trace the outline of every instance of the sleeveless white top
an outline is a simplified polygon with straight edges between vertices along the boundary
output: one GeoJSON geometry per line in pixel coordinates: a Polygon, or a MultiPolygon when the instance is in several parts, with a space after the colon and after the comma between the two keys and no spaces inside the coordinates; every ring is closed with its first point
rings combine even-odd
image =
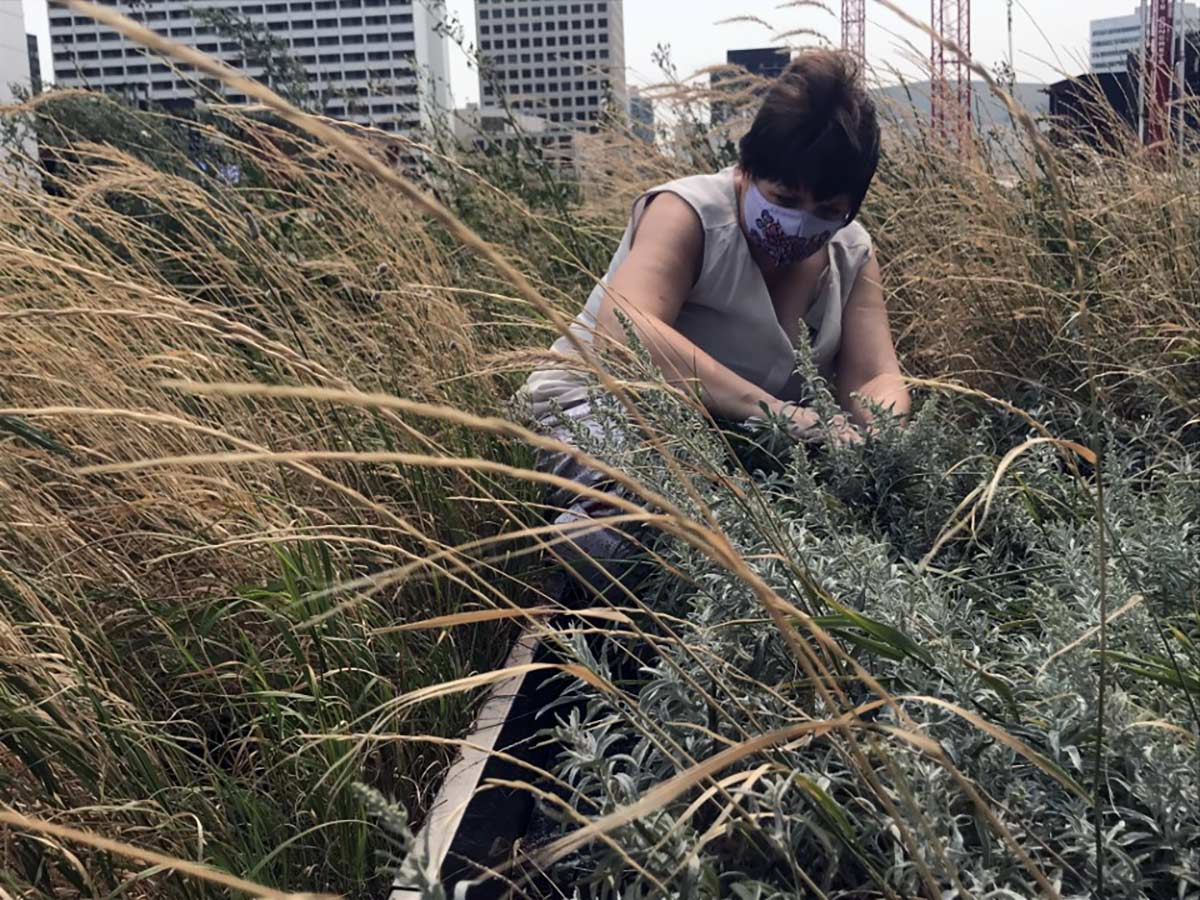
{"type": "MultiPolygon", "coordinates": [[[[794,348],[777,317],[772,299],[740,226],[734,167],[716,173],[683,178],[650,190],[635,201],[630,222],[603,280],[596,287],[570,329],[583,341],[591,341],[599,309],[613,275],[630,252],[634,233],[650,199],[661,193],[674,193],[694,208],[705,232],[701,271],[672,326],[709,355],[739,375],[780,399],[798,399],[801,383],[794,376],[794,348]]],[[[811,339],[813,357],[823,376],[831,377],[841,343],[843,310],[860,271],[871,254],[871,240],[865,228],[856,221],[836,232],[828,245],[829,262],[818,280],[815,299],[803,318],[809,330],[800,329],[800,339],[811,339]]],[[[556,404],[565,409],[585,400],[592,377],[586,372],[544,367],[530,374],[524,390],[536,419],[551,414],[556,404]]],[[[575,355],[568,339],[560,337],[551,350],[569,356],[575,355]]]]}

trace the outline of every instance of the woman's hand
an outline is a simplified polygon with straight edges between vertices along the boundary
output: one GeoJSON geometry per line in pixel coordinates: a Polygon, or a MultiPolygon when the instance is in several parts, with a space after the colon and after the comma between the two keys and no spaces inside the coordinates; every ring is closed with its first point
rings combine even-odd
{"type": "Polygon", "coordinates": [[[823,428],[818,414],[813,409],[788,401],[780,404],[776,413],[786,420],[789,434],[796,442],[807,443],[818,443],[827,438],[836,445],[857,444],[863,441],[862,435],[846,415],[837,415],[829,424],[829,429],[823,428]]]}
{"type": "Polygon", "coordinates": [[[784,419],[790,437],[797,442],[806,443],[819,441],[822,436],[819,429],[820,423],[819,416],[812,409],[793,402],[788,401],[780,404],[776,411],[777,415],[784,419]]]}
{"type": "Polygon", "coordinates": [[[846,416],[840,415],[835,417],[831,431],[831,439],[834,444],[841,446],[846,445],[861,444],[864,440],[862,432],[846,416]]]}

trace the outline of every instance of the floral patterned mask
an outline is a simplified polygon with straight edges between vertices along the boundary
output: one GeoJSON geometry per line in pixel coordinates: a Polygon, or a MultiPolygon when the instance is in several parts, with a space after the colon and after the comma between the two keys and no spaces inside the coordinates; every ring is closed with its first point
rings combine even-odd
{"type": "Polygon", "coordinates": [[[845,223],[820,218],[806,211],[783,207],[770,203],[753,182],[745,193],[744,210],[751,244],[767,256],[778,266],[782,267],[806,258],[821,249],[845,223]]]}

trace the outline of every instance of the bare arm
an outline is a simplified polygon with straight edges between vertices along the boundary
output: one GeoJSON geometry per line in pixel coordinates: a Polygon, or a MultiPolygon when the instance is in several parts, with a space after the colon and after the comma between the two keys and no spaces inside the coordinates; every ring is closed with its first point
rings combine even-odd
{"type": "Polygon", "coordinates": [[[704,405],[715,415],[740,420],[761,414],[761,403],[778,412],[781,401],[724,366],[672,327],[700,270],[704,247],[703,229],[697,215],[685,201],[671,193],[657,195],[642,215],[630,253],[614,274],[597,320],[604,334],[623,343],[623,328],[613,311],[615,306],[629,320],[641,341],[670,383],[684,388],[698,383],[704,405]]]}
{"type": "Polygon", "coordinates": [[[852,395],[859,394],[898,416],[906,415],[910,409],[910,398],[902,376],[891,336],[879,265],[873,254],[861,270],[853,287],[843,315],[842,348],[838,358],[836,382],[839,402],[859,425],[870,427],[872,415],[864,403],[852,395]]]}

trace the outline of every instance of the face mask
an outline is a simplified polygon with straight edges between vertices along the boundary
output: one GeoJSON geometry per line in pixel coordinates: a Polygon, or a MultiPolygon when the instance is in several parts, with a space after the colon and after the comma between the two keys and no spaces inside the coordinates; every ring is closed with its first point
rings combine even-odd
{"type": "Polygon", "coordinates": [[[751,244],[767,256],[778,266],[782,267],[806,258],[821,249],[845,223],[820,218],[806,211],[783,207],[770,203],[755,184],[751,184],[745,195],[745,216],[751,244]]]}

